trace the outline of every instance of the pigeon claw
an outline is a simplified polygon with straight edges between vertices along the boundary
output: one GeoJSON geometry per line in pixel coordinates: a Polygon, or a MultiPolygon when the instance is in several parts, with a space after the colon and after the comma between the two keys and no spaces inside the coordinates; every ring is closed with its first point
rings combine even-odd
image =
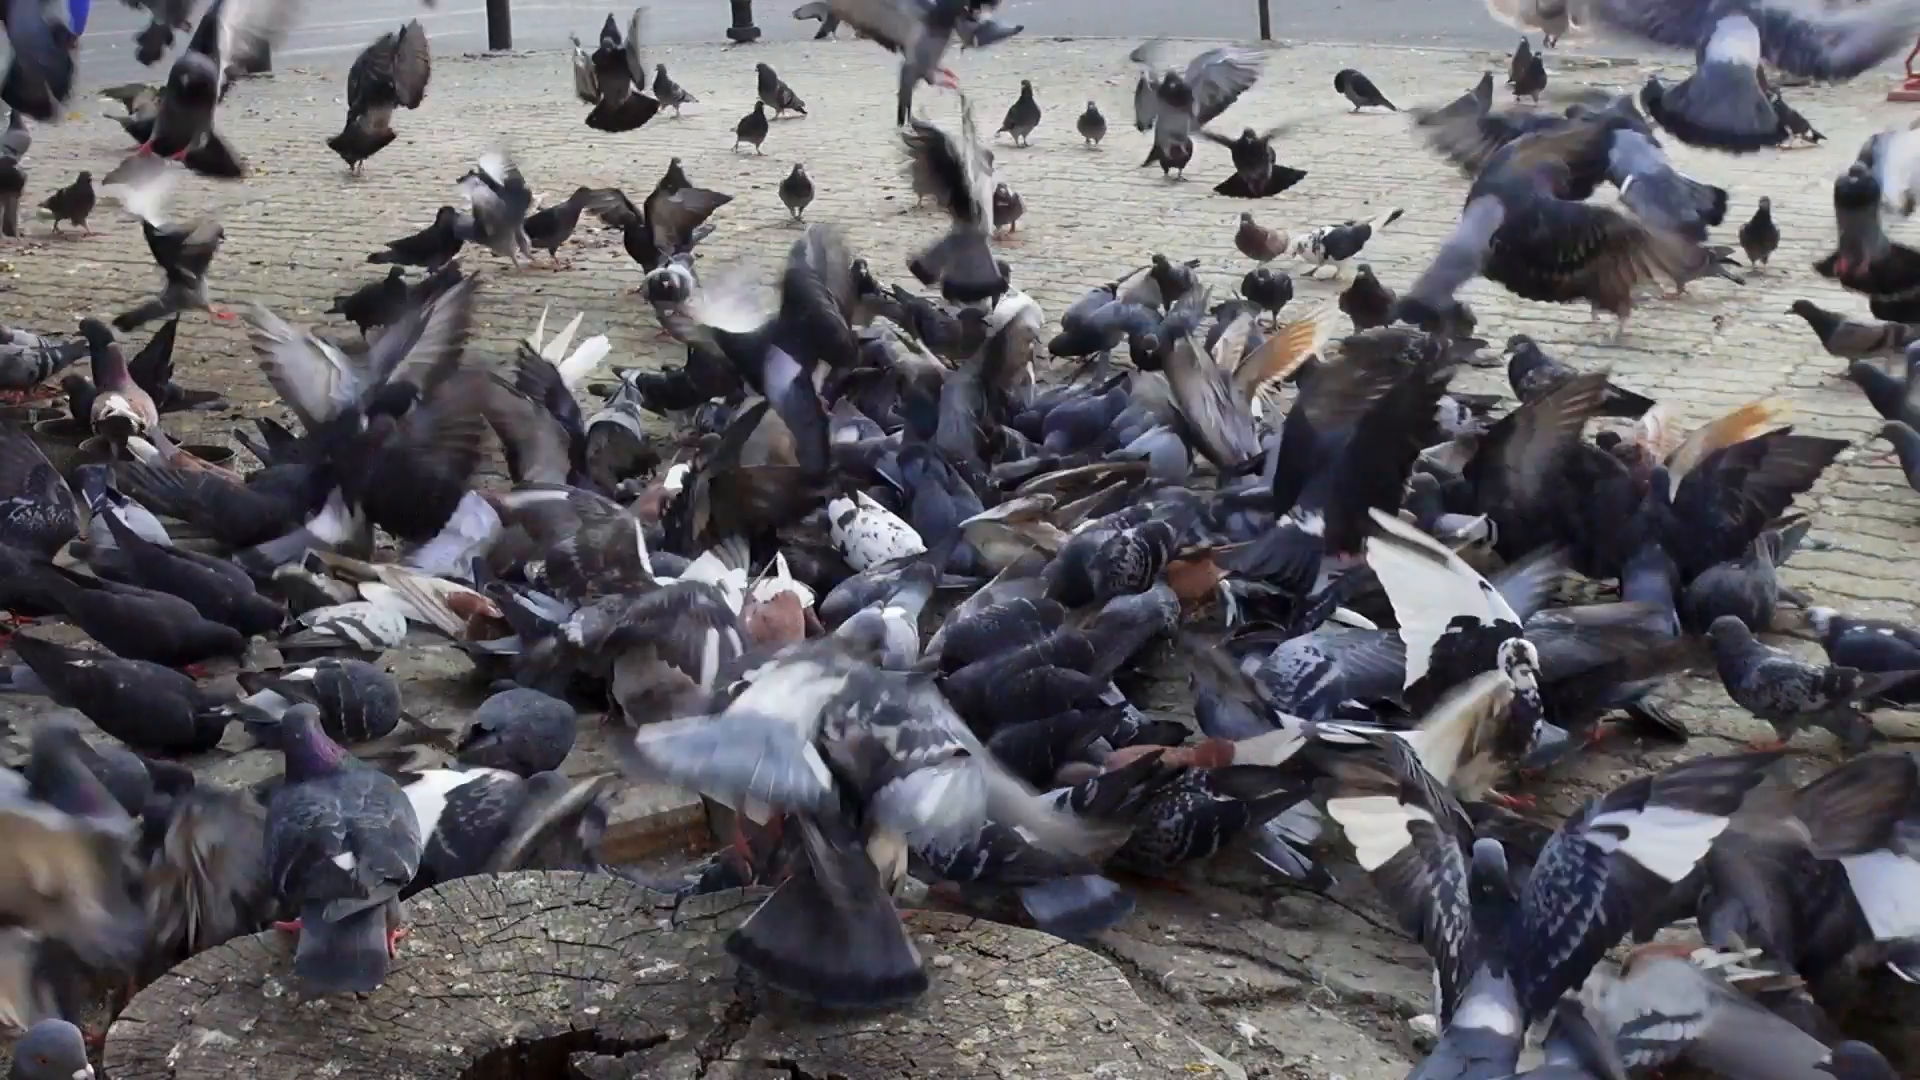
{"type": "Polygon", "coordinates": [[[276,921],[271,924],[272,929],[282,933],[291,934],[297,936],[302,932],[302,922],[298,918],[290,921],[276,921]]]}
{"type": "Polygon", "coordinates": [[[1500,792],[1496,790],[1490,790],[1486,796],[1487,801],[1514,811],[1530,811],[1538,808],[1538,800],[1532,795],[1517,795],[1500,792]]]}
{"type": "Polygon", "coordinates": [[[407,926],[401,925],[392,927],[386,933],[387,950],[389,958],[397,957],[397,943],[408,934],[409,930],[407,926]]]}
{"type": "Polygon", "coordinates": [[[1785,749],[1787,743],[1776,735],[1774,736],[1758,737],[1749,741],[1749,748],[1756,752],[1777,752],[1785,749]]]}

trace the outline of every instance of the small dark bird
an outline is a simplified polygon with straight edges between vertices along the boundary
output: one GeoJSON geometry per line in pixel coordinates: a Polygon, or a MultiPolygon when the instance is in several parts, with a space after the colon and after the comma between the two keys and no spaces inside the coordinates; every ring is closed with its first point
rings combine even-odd
{"type": "Polygon", "coordinates": [[[1888,374],[1875,365],[1864,360],[1854,360],[1848,365],[1847,378],[1861,388],[1869,403],[1885,420],[1896,421],[1920,429],[1920,346],[1909,346],[1906,353],[1906,379],[1900,379],[1888,374]]]}
{"type": "Polygon", "coordinates": [[[749,142],[755,149],[757,154],[763,153],[761,147],[768,133],[770,124],[766,112],[766,103],[762,101],[755,104],[753,111],[742,118],[736,126],[736,141],[733,148],[736,152],[740,144],[749,142]]]}
{"type": "Polygon", "coordinates": [[[804,221],[804,212],[815,196],[814,186],[801,164],[795,164],[792,170],[779,186],[778,193],[782,202],[796,221],[804,221]]]}
{"type": "Polygon", "coordinates": [[[1024,200],[1005,183],[1000,183],[995,188],[992,198],[992,207],[995,231],[1005,230],[1010,233],[1017,230],[1017,222],[1024,213],[1024,200]]]}
{"type": "Polygon", "coordinates": [[[1307,177],[1307,172],[1279,165],[1271,141],[1285,129],[1283,125],[1262,133],[1248,127],[1237,137],[1229,138],[1204,129],[1198,132],[1204,137],[1229,149],[1236,173],[1213,188],[1217,194],[1239,198],[1263,198],[1282,193],[1307,177]]]}
{"type": "Polygon", "coordinates": [[[1357,112],[1366,107],[1384,107],[1393,111],[1399,111],[1374,85],[1365,75],[1355,69],[1344,69],[1336,74],[1333,87],[1346,97],[1353,106],[1353,111],[1357,112]]]}
{"type": "Polygon", "coordinates": [[[388,243],[386,251],[370,254],[367,259],[368,263],[418,266],[430,269],[436,268],[456,257],[464,242],[457,229],[458,213],[452,206],[442,206],[437,212],[433,223],[421,231],[388,243]]]}
{"type": "Polygon", "coordinates": [[[1245,274],[1241,286],[1242,295],[1249,301],[1257,305],[1262,311],[1274,317],[1293,298],[1294,290],[1291,278],[1286,272],[1276,272],[1263,266],[1245,274]]]}
{"type": "Polygon", "coordinates": [[[409,290],[401,267],[393,266],[385,278],[367,283],[347,294],[336,296],[325,314],[340,314],[355,324],[364,336],[370,329],[389,325],[407,311],[409,290]]]}
{"type": "Polygon", "coordinates": [[[1805,117],[1786,103],[1781,95],[1776,90],[1770,99],[1776,116],[1780,124],[1790,136],[1800,138],[1811,144],[1817,144],[1825,140],[1825,135],[1815,129],[1805,117]]]}
{"type": "Polygon", "coordinates": [[[1163,177],[1173,173],[1179,173],[1179,178],[1184,180],[1184,169],[1192,160],[1194,149],[1193,139],[1187,134],[1168,135],[1164,140],[1158,138],[1140,167],[1159,164],[1163,171],[1163,177]]]}
{"type": "Polygon", "coordinates": [[[1851,360],[1880,356],[1903,356],[1909,344],[1920,339],[1920,329],[1911,324],[1879,320],[1866,317],[1848,316],[1821,308],[1810,301],[1803,299],[1795,302],[1788,311],[1804,319],[1818,336],[1824,349],[1831,355],[1851,360]]]}
{"type": "Polygon", "coordinates": [[[557,249],[575,232],[581,212],[598,196],[596,189],[579,187],[565,200],[526,217],[523,226],[530,243],[535,250],[546,250],[557,269],[557,249]]]}
{"type": "Polygon", "coordinates": [[[1780,240],[1780,233],[1772,218],[1770,197],[1762,196],[1759,201],[1755,214],[1739,231],[1738,237],[1741,245],[1751,264],[1755,266],[1767,265],[1780,240]]]}
{"type": "Polygon", "coordinates": [[[1103,140],[1107,130],[1107,122],[1091,99],[1087,104],[1086,109],[1076,121],[1076,130],[1086,142],[1087,147],[1097,147],[1103,140]]]}
{"type": "Polygon", "coordinates": [[[670,196],[695,186],[684,172],[681,159],[677,156],[670,158],[669,164],[655,188],[655,193],[662,196],[670,196]]]}
{"type": "Polygon", "coordinates": [[[1394,291],[1384,286],[1375,276],[1369,264],[1360,264],[1352,283],[1338,296],[1338,308],[1349,316],[1357,333],[1373,328],[1390,325],[1396,297],[1394,291]]]}
{"type": "Polygon", "coordinates": [[[786,84],[781,80],[770,66],[760,62],[756,65],[757,79],[757,90],[759,102],[774,109],[776,119],[789,112],[807,115],[806,103],[786,84]]]}
{"type": "Polygon", "coordinates": [[[82,171],[72,184],[57,191],[39,205],[52,215],[54,232],[59,232],[60,223],[64,220],[79,226],[90,235],[86,220],[94,208],[96,199],[90,171],[82,171]]]}
{"type": "Polygon", "coordinates": [[[676,119],[680,116],[682,107],[686,104],[696,103],[700,100],[670,78],[664,64],[657,64],[653,88],[654,95],[661,104],[673,108],[676,119]]]}
{"type": "Polygon", "coordinates": [[[1529,98],[1537,103],[1549,80],[1542,57],[1529,48],[1527,41],[1523,38],[1513,57],[1508,81],[1515,98],[1529,98]]]}
{"type": "MultiPolygon", "coordinates": [[[[1540,400],[1581,374],[1576,368],[1545,353],[1534,339],[1523,333],[1509,337],[1506,346],[1509,356],[1508,371],[1510,387],[1515,397],[1524,404],[1540,400]]],[[[1599,411],[1602,415],[1636,420],[1656,404],[1652,399],[1622,389],[1609,382],[1605,386],[1599,411]]]]}
{"type": "Polygon", "coordinates": [[[1020,94],[1008,111],[1001,127],[995,134],[1006,133],[1011,136],[1016,146],[1026,146],[1031,132],[1037,128],[1041,118],[1041,111],[1034,96],[1032,85],[1029,80],[1022,80],[1020,94]]]}
{"type": "Polygon", "coordinates": [[[353,63],[348,76],[348,116],[341,132],[328,140],[328,145],[357,174],[362,164],[397,138],[390,124],[395,108],[417,109],[422,101],[431,73],[430,49],[423,25],[415,18],[397,32],[388,32],[367,47],[353,63]]]}

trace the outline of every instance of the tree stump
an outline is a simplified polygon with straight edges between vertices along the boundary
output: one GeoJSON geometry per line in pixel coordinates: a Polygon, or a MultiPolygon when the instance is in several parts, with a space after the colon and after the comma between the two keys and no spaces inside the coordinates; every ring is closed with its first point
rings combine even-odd
{"type": "Polygon", "coordinates": [[[933,988],[913,1006],[886,1014],[824,1014],[758,987],[721,948],[725,935],[751,912],[764,892],[729,892],[680,903],[616,877],[558,872],[523,872],[462,879],[422,893],[407,904],[410,930],[385,986],[370,995],[301,1001],[291,986],[291,938],[271,932],[240,938],[186,961],[138,994],[109,1030],[104,1062],[113,1080],[269,1077],[278,1080],[668,1080],[860,1080],[884,1077],[1077,1077],[1127,1080],[1171,1075],[1198,1061],[1201,1054],[1141,1001],[1109,960],[1034,931],[939,913],[918,913],[909,924],[928,963],[933,988]]]}

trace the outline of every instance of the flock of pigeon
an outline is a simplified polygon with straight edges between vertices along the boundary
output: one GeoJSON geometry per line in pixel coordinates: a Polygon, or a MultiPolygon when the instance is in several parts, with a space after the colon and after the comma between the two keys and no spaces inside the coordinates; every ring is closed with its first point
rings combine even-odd
{"type": "MultiPolygon", "coordinates": [[[[408,895],[459,876],[534,867],[633,874],[598,857],[608,777],[566,778],[578,700],[604,710],[632,775],[689,788],[732,817],[734,840],[671,887],[774,886],[726,948],[768,985],[829,1007],[899,1006],[926,992],[930,977],[891,900],[909,876],[955,891],[958,903],[1080,941],[1133,911],[1122,875],[1165,879],[1232,849],[1303,888],[1326,888],[1337,838],[1435,963],[1437,1045],[1413,1076],[1433,1080],[1516,1076],[1531,1030],[1546,1029],[1540,1077],[1613,1077],[1682,1060],[1729,1078],[1893,1077],[1874,1047],[1846,1039],[1831,1014],[1875,978],[1920,979],[1920,762],[1883,746],[1871,712],[1920,702],[1920,629],[1824,609],[1777,580],[1811,523],[1792,508],[1848,443],[1795,431],[1773,398],[1683,431],[1657,402],[1508,338],[1512,408],[1449,387],[1484,342],[1458,288],[1482,275],[1523,298],[1628,316],[1651,284],[1737,277],[1731,248],[1706,243],[1730,197],[1675,170],[1659,140],[1751,154],[1795,133],[1763,69],[1830,80],[1860,75],[1920,34],[1915,0],[1812,11],[1763,0],[1501,0],[1495,13],[1553,37],[1587,24],[1698,52],[1691,79],[1555,110],[1494,107],[1492,75],[1444,108],[1411,110],[1416,132],[1470,180],[1459,223],[1424,274],[1398,294],[1362,267],[1336,305],[1283,321],[1292,281],[1264,264],[1287,255],[1336,274],[1401,211],[1288,236],[1243,216],[1236,247],[1262,265],[1218,303],[1187,260],[1163,254],[1072,304],[1055,336],[991,245],[1008,203],[966,97],[948,126],[911,109],[918,84],[958,88],[945,50],[1009,37],[984,0],[826,0],[795,13],[843,23],[899,54],[904,168],[950,220],[906,265],[938,299],[881,280],[829,224],[806,225],[765,304],[758,281],[696,272],[692,252],[729,196],[692,185],[676,159],[644,202],[590,188],[540,212],[513,163],[489,153],[429,228],[370,256],[391,274],[335,301],[361,338],[321,337],[254,305],[243,310],[260,369],[301,430],[263,418],[236,436],[260,466],[242,475],[173,443],[162,419],[209,396],[172,382],[181,311],[204,308],[219,223],[165,219],[177,167],[237,178],[243,159],[213,128],[220,97],[293,18],[289,0],[215,0],[161,87],[120,88],[140,150],[105,176],[102,191],[139,217],[164,281],[155,299],[72,342],[5,330],[0,373],[16,392],[59,378],[73,419],[112,460],[57,470],[30,432],[0,431],[0,601],[20,625],[55,615],[86,632],[96,649],[17,632],[0,687],[76,708],[113,740],[93,745],[70,723],[41,723],[21,771],[0,771],[0,904],[20,1080],[90,1076],[77,1016],[100,989],[147,981],[184,957],[270,925],[298,935],[292,975],[307,995],[372,991],[384,982],[408,895]],[[454,260],[468,242],[510,259],[560,246],[589,209],[621,234],[683,366],[625,371],[591,413],[575,398],[612,346],[540,323],[510,359],[467,346],[481,278],[454,260]],[[1750,752],[1690,759],[1617,787],[1551,829],[1508,786],[1556,769],[1615,731],[1684,741],[1658,694],[1672,675],[1706,669],[1778,738],[1750,752]],[[419,724],[378,655],[428,631],[453,641],[491,688],[445,768],[411,772],[349,749],[419,724]],[[203,785],[175,759],[211,750],[234,725],[284,755],[285,773],[247,790],[203,785]],[[1134,707],[1144,656],[1170,647],[1191,679],[1192,723],[1134,707]],[[1847,760],[1798,789],[1775,778],[1785,742],[1810,725],[1836,734],[1847,760]],[[1698,951],[1667,936],[1603,967],[1609,949],[1687,921],[1698,951]],[[1780,632],[1819,641],[1825,665],[1763,643],[1780,632]],[[168,319],[131,361],[118,335],[168,319]],[[1074,361],[1066,379],[1041,385],[1042,352],[1074,361]],[[482,482],[496,442],[512,484],[482,482]],[[285,664],[246,663],[264,637],[285,664]],[[1586,201],[1605,181],[1621,205],[1586,201]]],[[[1834,185],[1838,248],[1817,269],[1868,300],[1876,321],[1795,305],[1860,386],[1920,489],[1920,255],[1883,232],[1920,194],[1920,132],[1876,135],[1834,185]]],[[[1261,76],[1263,51],[1221,47],[1171,67],[1145,45],[1135,118],[1164,171],[1182,171],[1199,136],[1228,146],[1235,167],[1221,194],[1265,199],[1299,182],[1263,133],[1208,130],[1261,76]]],[[[418,21],[372,44],[353,66],[338,153],[355,169],[393,139],[392,112],[423,101],[431,63],[418,21]]],[[[10,3],[3,171],[72,90],[71,34],[49,9],[10,3]]],[[[623,132],[697,99],[657,67],[647,94],[639,13],[573,60],[590,127],[623,132]]],[[[807,104],[764,63],[742,145],[807,104]]],[[[1509,73],[1514,97],[1541,100],[1546,67],[1524,43],[1509,73]]],[[[1778,240],[1764,198],[1738,241],[1762,265],[1778,240]]],[[[1001,130],[1022,142],[1042,120],[1027,83],[1001,130]]],[[[1396,106],[1351,69],[1334,86],[1356,108],[1396,106]]],[[[52,213],[84,227],[94,193],[85,173],[52,213]]],[[[780,196],[799,219],[811,187],[797,167],[780,196]]],[[[1106,124],[1091,104],[1075,128],[1097,144],[1106,124]]]]}

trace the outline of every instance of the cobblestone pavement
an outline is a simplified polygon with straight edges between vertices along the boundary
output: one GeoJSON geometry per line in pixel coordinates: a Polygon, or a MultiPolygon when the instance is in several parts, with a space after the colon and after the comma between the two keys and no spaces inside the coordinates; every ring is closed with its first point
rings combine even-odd
{"type": "MultiPolygon", "coordinates": [[[[229,303],[260,301],[293,319],[320,322],[329,298],[374,276],[365,254],[427,222],[478,153],[499,142],[510,147],[535,189],[553,201],[583,184],[647,191],[673,154],[697,183],[736,194],[702,253],[703,274],[738,264],[770,270],[797,235],[774,191],[794,163],[805,163],[820,193],[807,220],[840,224],[882,274],[905,278],[905,252],[943,227],[933,212],[916,212],[890,125],[892,70],[880,50],[844,44],[661,48],[657,57],[704,103],[686,118],[611,137],[584,128],[562,53],[439,62],[424,108],[395,118],[402,137],[353,180],[322,143],[341,123],[344,78],[289,72],[238,87],[219,122],[257,170],[244,184],[189,183],[180,210],[218,214],[229,239],[214,265],[215,296],[229,303]],[[810,117],[775,122],[763,156],[731,152],[732,126],[752,103],[752,63],[770,61],[813,108],[810,117]]],[[[1464,191],[1462,180],[1415,145],[1403,116],[1351,114],[1329,84],[1355,52],[1327,45],[1275,48],[1264,81],[1221,122],[1230,128],[1300,119],[1279,157],[1311,175],[1291,192],[1255,205],[1219,198],[1208,188],[1230,170],[1224,151],[1204,145],[1185,184],[1136,168],[1147,142],[1130,128],[1128,43],[1028,41],[957,59],[989,130],[1027,77],[1047,112],[1029,150],[997,142],[999,167],[1029,206],[1017,238],[1003,247],[1021,285],[1055,317],[1081,291],[1162,251],[1199,257],[1208,280],[1225,292],[1249,266],[1230,245],[1240,210],[1283,228],[1320,225],[1401,205],[1407,213],[1365,252],[1383,280],[1404,287],[1449,229],[1464,191]],[[1072,121],[1090,98],[1110,117],[1105,148],[1084,149],[1072,121]]],[[[1610,366],[1621,383],[1665,399],[1690,423],[1770,393],[1790,398],[1801,431],[1862,440],[1878,420],[1787,307],[1800,296],[1853,312],[1865,308],[1808,269],[1832,242],[1830,179],[1872,130],[1911,119],[1911,108],[1883,103],[1884,77],[1850,87],[1793,91],[1793,101],[1832,139],[1821,147],[1738,159],[1675,151],[1680,166],[1735,193],[1726,236],[1769,194],[1785,239],[1772,266],[1743,287],[1704,281],[1684,301],[1648,303],[1618,347],[1582,309],[1523,303],[1482,282],[1467,291],[1491,342],[1523,330],[1577,364],[1610,366]]],[[[1331,901],[1286,894],[1262,904],[1244,892],[1197,883],[1187,897],[1146,896],[1140,916],[1105,945],[1151,997],[1216,1049],[1269,1075],[1398,1077],[1415,1051],[1403,1018],[1427,1010],[1428,978],[1416,947],[1388,930],[1364,883],[1346,880],[1331,901]]],[[[1865,614],[1916,618],[1911,552],[1920,537],[1920,501],[1895,470],[1850,452],[1806,502],[1829,549],[1800,553],[1785,577],[1827,602],[1865,614]]],[[[614,365],[655,364],[666,358],[648,307],[629,293],[641,278],[612,235],[584,222],[562,270],[520,269],[468,254],[488,277],[478,330],[485,345],[505,350],[550,302],[560,317],[589,312],[583,332],[611,335],[614,365]]],[[[158,282],[136,225],[102,205],[91,237],[52,236],[44,221],[29,222],[27,239],[0,245],[0,310],[8,324],[70,332],[79,317],[123,311],[158,282]]],[[[29,166],[31,203],[86,168],[101,176],[127,148],[118,128],[83,101],[73,122],[38,130],[29,166]]],[[[181,381],[224,388],[248,411],[272,399],[250,364],[243,332],[193,313],[182,326],[181,381]]],[[[1403,106],[1449,99],[1506,58],[1487,54],[1373,50],[1367,70],[1403,106]]],[[[1677,710],[1697,734],[1691,752],[1723,750],[1764,731],[1704,679],[1676,687],[1677,710]]],[[[1560,807],[1649,763],[1631,746],[1595,756],[1552,802],[1560,807]]],[[[1554,81],[1638,86],[1648,69],[1554,58],[1554,81]]],[[[1336,286],[1298,279],[1294,313],[1333,297],[1336,286]]],[[[1500,371],[1473,371],[1468,389],[1505,389],[1500,371]]],[[[1894,734],[1916,735],[1910,716],[1888,718],[1894,734]]],[[[228,418],[197,421],[218,433],[228,418]]]]}

